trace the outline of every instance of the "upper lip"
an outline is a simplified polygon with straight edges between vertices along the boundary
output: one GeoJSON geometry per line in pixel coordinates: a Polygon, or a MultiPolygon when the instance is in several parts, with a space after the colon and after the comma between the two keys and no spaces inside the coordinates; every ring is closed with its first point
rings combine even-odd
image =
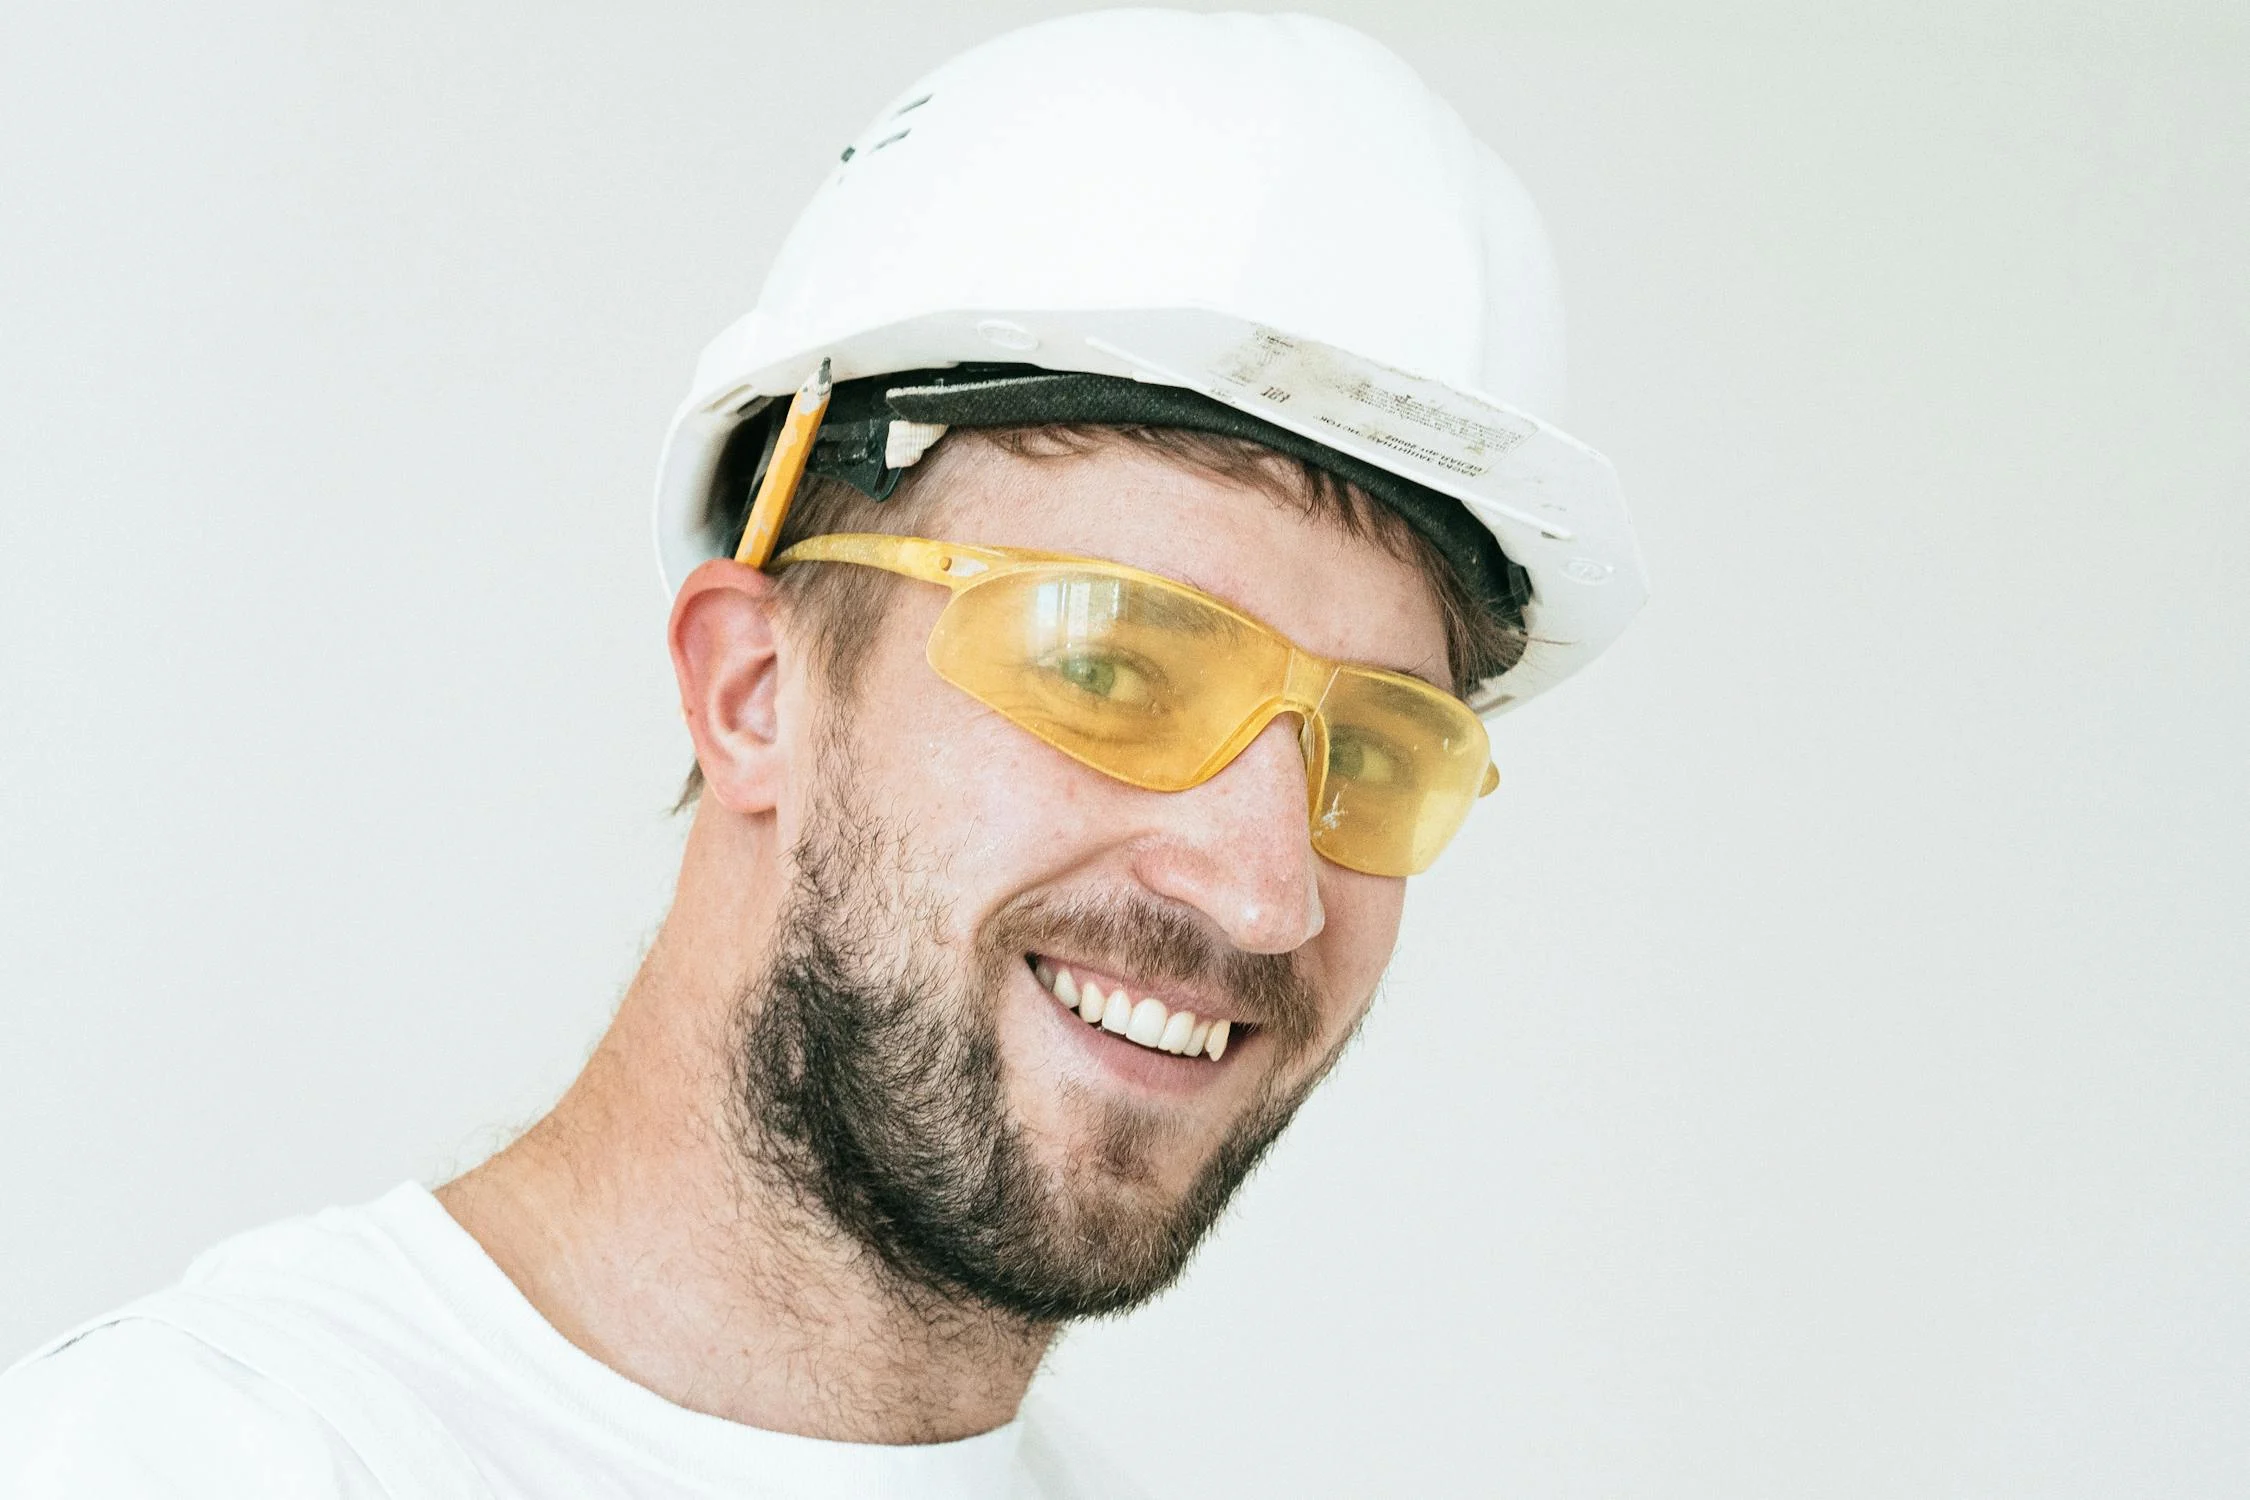
{"type": "Polygon", "coordinates": [[[1121,983],[1134,999],[1155,997],[1170,1010],[1188,1010],[1202,1020],[1227,1022],[1236,1026],[1252,1025],[1236,1013],[1225,1000],[1194,984],[1146,983],[1116,966],[1097,961],[1084,960],[1046,951],[1034,950],[1031,956],[1037,962],[1043,962],[1056,969],[1070,971],[1075,979],[1082,979],[1090,972],[1106,990],[1114,982],[1121,983]]]}

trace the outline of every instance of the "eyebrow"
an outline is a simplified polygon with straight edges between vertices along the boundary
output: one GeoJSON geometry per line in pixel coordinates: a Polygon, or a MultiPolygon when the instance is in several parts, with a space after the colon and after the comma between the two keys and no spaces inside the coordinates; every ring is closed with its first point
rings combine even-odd
{"type": "Polygon", "coordinates": [[[1453,687],[1450,667],[1423,670],[1419,667],[1395,666],[1383,663],[1367,663],[1380,669],[1417,679],[1451,696],[1459,696],[1453,687]]]}
{"type": "MultiPolygon", "coordinates": [[[[1138,599],[1136,612],[1152,623],[1174,626],[1193,625],[1204,628],[1205,633],[1223,633],[1231,637],[1240,635],[1241,625],[1230,616],[1216,616],[1170,594],[1152,591],[1138,599]]],[[[1196,584],[1186,585],[1208,598],[1223,604],[1223,598],[1196,584]]]]}
{"type": "MultiPolygon", "coordinates": [[[[1335,658],[1347,664],[1366,667],[1416,679],[1450,696],[1459,697],[1452,683],[1452,676],[1449,665],[1430,667],[1431,658],[1425,657],[1415,666],[1396,665],[1391,662],[1350,658],[1335,658]]],[[[1220,594],[1191,574],[1173,580],[1209,598],[1239,610],[1220,594]]],[[[1295,639],[1284,634],[1284,638],[1296,645],[1295,639]]]]}

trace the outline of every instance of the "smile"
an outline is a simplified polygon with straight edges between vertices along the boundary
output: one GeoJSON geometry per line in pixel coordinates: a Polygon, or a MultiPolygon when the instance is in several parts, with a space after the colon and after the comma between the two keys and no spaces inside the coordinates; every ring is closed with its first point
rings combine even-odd
{"type": "Polygon", "coordinates": [[[1187,1008],[1174,1009],[1151,995],[1135,1001],[1121,983],[1105,993],[1098,981],[1074,975],[1070,969],[1033,954],[1030,965],[1036,978],[1064,1007],[1086,1022],[1145,1048],[1187,1058],[1206,1058],[1215,1063],[1225,1054],[1234,1024],[1226,1020],[1204,1020],[1187,1008]]]}

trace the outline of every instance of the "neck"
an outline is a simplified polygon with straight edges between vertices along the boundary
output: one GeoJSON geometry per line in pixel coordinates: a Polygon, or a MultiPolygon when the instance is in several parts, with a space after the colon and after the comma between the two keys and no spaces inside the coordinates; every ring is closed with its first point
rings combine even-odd
{"type": "Polygon", "coordinates": [[[989,1430],[1012,1419],[1054,1329],[901,1286],[879,1261],[780,1185],[730,1121],[732,1013],[747,958],[713,935],[771,932],[776,892],[695,877],[718,859],[705,819],[698,817],[675,908],[588,1066],[557,1107],[508,1149],[438,1192],[439,1200],[563,1336],[624,1376],[682,1406],[760,1428],[838,1440],[884,1443],[942,1442],[989,1430]]]}

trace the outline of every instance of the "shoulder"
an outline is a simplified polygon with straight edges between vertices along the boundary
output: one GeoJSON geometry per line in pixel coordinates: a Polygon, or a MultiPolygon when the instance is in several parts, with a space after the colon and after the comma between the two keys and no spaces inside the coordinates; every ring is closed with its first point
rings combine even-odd
{"type": "Polygon", "coordinates": [[[380,1494],[371,1477],[335,1431],[290,1391],[181,1331],[156,1322],[130,1318],[103,1325],[0,1374],[0,1493],[23,1500],[201,1500],[205,1497],[305,1496],[315,1500],[360,1500],[380,1494]]]}

